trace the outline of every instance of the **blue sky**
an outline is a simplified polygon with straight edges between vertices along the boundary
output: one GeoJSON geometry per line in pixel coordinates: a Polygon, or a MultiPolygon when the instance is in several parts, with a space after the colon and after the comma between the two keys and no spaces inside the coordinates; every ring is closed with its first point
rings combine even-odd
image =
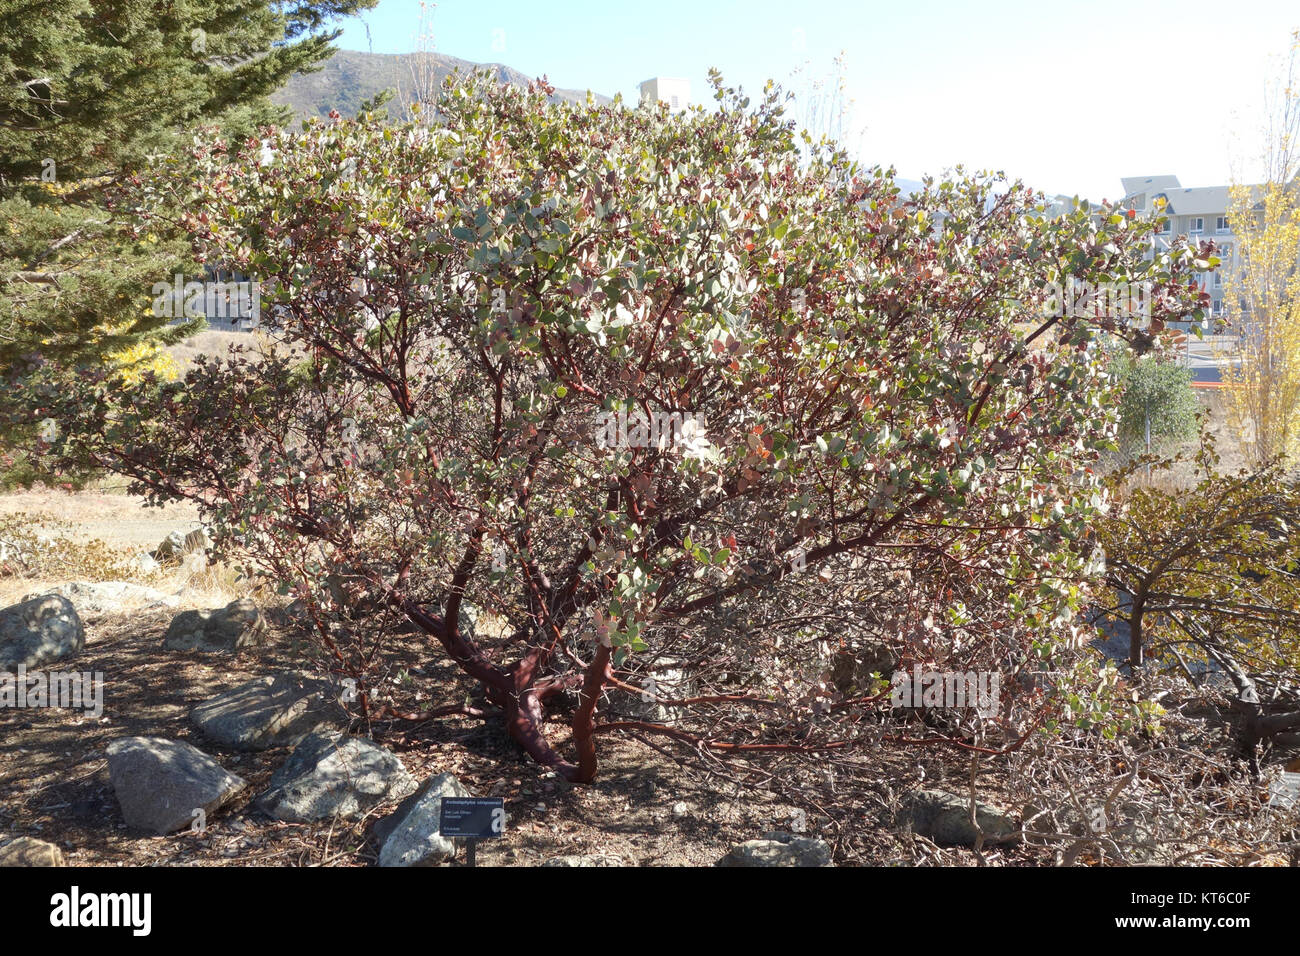
{"type": "MultiPolygon", "coordinates": [[[[664,0],[633,4],[610,0],[447,0],[429,7],[436,50],[476,62],[502,62],[531,75],[546,74],[554,84],[635,98],[638,83],[656,75],[688,78],[695,100],[710,102],[707,71],[716,65],[728,83],[757,91],[768,78],[805,90],[811,78],[827,77],[842,50],[852,111],[848,140],[863,161],[895,166],[910,179],[960,163],[978,169],[1000,169],[1049,192],[1117,199],[1120,176],[1174,173],[1185,186],[1218,185],[1252,172],[1266,76],[1278,67],[1300,22],[1300,3],[1266,0],[1156,2],[1152,0],[960,0],[893,3],[805,0],[664,0]]],[[[346,24],[339,46],[383,54],[414,50],[421,6],[417,0],[383,0],[375,10],[346,24]]]]}

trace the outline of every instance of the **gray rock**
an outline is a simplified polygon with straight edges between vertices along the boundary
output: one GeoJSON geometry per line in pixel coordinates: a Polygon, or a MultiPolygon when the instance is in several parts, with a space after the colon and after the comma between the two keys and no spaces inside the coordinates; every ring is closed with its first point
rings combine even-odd
{"type": "Polygon", "coordinates": [[[120,614],[130,610],[151,610],[166,607],[175,607],[179,602],[179,598],[155,589],[127,582],[109,581],[105,582],[72,582],[59,586],[50,592],[67,598],[84,619],[93,619],[110,614],[120,614]]]}
{"type": "MultiPolygon", "coordinates": [[[[471,638],[476,637],[478,625],[483,612],[478,607],[467,601],[463,600],[459,606],[457,618],[458,629],[460,633],[471,638]]],[[[426,610],[434,616],[442,616],[445,612],[440,603],[433,603],[426,610]]]]}
{"type": "Polygon", "coordinates": [[[247,785],[243,779],[228,772],[210,757],[188,743],[159,738],[131,737],[113,741],[107,748],[110,779],[127,825],[162,835],[191,826],[197,818],[204,820],[235,797],[247,785]]]}
{"type": "Polygon", "coordinates": [[[164,638],[163,647],[168,650],[234,654],[247,645],[259,642],[266,629],[266,622],[259,609],[251,600],[243,598],[220,609],[184,611],[173,619],[164,638]]]}
{"type": "Polygon", "coordinates": [[[64,866],[66,862],[62,850],[54,844],[30,837],[23,836],[9,841],[0,846],[0,867],[55,867],[64,866]]]}
{"type": "Polygon", "coordinates": [[[355,818],[381,802],[404,797],[417,789],[417,785],[396,755],[367,739],[318,730],[307,736],[292,753],[286,763],[273,774],[268,791],[258,799],[258,806],[273,817],[292,822],[308,822],[332,817],[355,818]]]}
{"type": "Polygon", "coordinates": [[[326,575],[325,582],[331,599],[339,610],[355,618],[364,618],[373,615],[384,605],[383,599],[375,592],[373,584],[362,576],[337,573],[326,575]]]}
{"type": "Polygon", "coordinates": [[[1024,839],[1032,845],[1054,846],[1058,851],[1065,851],[1087,845],[1101,847],[1112,860],[1117,852],[1125,863],[1131,865],[1174,865],[1178,844],[1163,845],[1158,836],[1157,819],[1145,806],[1133,801],[1120,801],[1108,810],[1092,800],[1084,804],[1082,811],[1071,802],[1045,809],[1042,803],[1034,801],[1024,808],[1024,839]]]}
{"type": "Polygon", "coordinates": [[[1100,629],[1100,634],[1091,642],[1094,649],[1107,659],[1119,665],[1125,665],[1129,661],[1131,646],[1130,628],[1127,621],[1102,618],[1092,623],[1100,629]]]}
{"type": "Polygon", "coordinates": [[[472,795],[453,774],[443,773],[427,779],[415,793],[406,798],[393,814],[376,824],[375,836],[382,841],[379,859],[380,867],[396,867],[429,865],[455,855],[457,845],[463,844],[465,840],[443,837],[439,831],[442,797],[467,797],[472,795]]]}
{"type": "MultiPolygon", "coordinates": [[[[1088,624],[1098,629],[1096,635],[1090,639],[1090,646],[1105,659],[1116,663],[1122,673],[1127,673],[1131,649],[1131,628],[1129,622],[1095,609],[1087,612],[1085,618],[1088,624]]],[[[1213,658],[1203,662],[1187,661],[1188,668],[1198,683],[1208,687],[1220,687],[1231,692],[1235,690],[1233,683],[1213,658]]],[[[1132,596],[1126,592],[1112,590],[1110,594],[1122,612],[1126,613],[1131,610],[1132,596]]],[[[1143,653],[1149,655],[1150,651],[1148,646],[1143,653]]]]}
{"type": "Polygon", "coordinates": [[[132,556],[129,562],[130,566],[139,573],[146,575],[152,574],[161,570],[161,565],[152,555],[147,552],[140,552],[132,556]]]}
{"type": "Polygon", "coordinates": [[[832,851],[830,845],[819,839],[777,831],[763,834],[761,838],[738,845],[714,865],[725,867],[820,867],[831,865],[832,851]]]}
{"type": "Polygon", "coordinates": [[[152,553],[152,557],[158,561],[178,560],[184,552],[184,534],[178,531],[173,531],[168,534],[152,553]]]}
{"type": "Polygon", "coordinates": [[[622,858],[613,855],[599,854],[592,854],[588,855],[568,855],[551,858],[541,863],[541,867],[621,867],[629,865],[622,858]]]}
{"type": "MultiPolygon", "coordinates": [[[[939,844],[974,846],[979,834],[970,820],[969,798],[938,790],[923,790],[910,794],[903,817],[915,833],[926,837],[939,844]]],[[[976,819],[984,834],[986,844],[997,838],[1008,837],[1020,831],[1015,817],[976,800],[976,819]]]]}
{"type": "Polygon", "coordinates": [[[84,627],[73,605],[63,595],[47,594],[27,599],[16,605],[0,610],[0,669],[13,670],[20,666],[32,669],[64,658],[83,650],[85,642],[84,627]]]}
{"type": "Polygon", "coordinates": [[[1283,771],[1280,775],[1270,786],[1270,794],[1269,805],[1286,809],[1295,808],[1300,802],[1300,773],[1289,771],[1283,771]]]}
{"type": "Polygon", "coordinates": [[[200,528],[188,532],[174,531],[169,534],[152,553],[152,557],[160,562],[179,561],[188,554],[203,554],[214,545],[206,529],[200,528]]]}
{"type": "Polygon", "coordinates": [[[295,745],[320,726],[340,722],[344,715],[327,695],[327,685],[322,682],[310,681],[298,675],[288,674],[275,677],[262,677],[228,690],[193,708],[189,718],[207,738],[238,750],[264,750],[269,748],[295,745]]]}
{"type": "Polygon", "coordinates": [[[842,649],[835,652],[830,660],[832,681],[840,692],[845,694],[864,693],[872,686],[872,674],[878,674],[887,682],[900,663],[900,658],[895,650],[883,642],[863,641],[852,649],[842,649]]]}
{"type": "Polygon", "coordinates": [[[0,539],[0,563],[13,561],[25,567],[37,556],[35,550],[17,541],[0,539]]]}

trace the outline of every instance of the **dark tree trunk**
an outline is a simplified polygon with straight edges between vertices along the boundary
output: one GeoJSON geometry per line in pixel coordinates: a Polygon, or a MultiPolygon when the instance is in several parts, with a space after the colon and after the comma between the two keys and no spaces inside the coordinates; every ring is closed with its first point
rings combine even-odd
{"type": "Polygon", "coordinates": [[[575,782],[590,782],[595,778],[597,770],[597,759],[593,729],[593,717],[605,683],[612,675],[610,664],[610,649],[602,643],[586,671],[582,688],[579,706],[575,712],[572,723],[575,745],[578,751],[577,775],[572,778],[575,782]]]}
{"type": "Polygon", "coordinates": [[[1143,617],[1147,595],[1145,587],[1141,587],[1133,595],[1129,618],[1130,628],[1130,667],[1135,671],[1143,665],[1143,617]]]}
{"type": "Polygon", "coordinates": [[[578,764],[564,760],[547,739],[544,730],[544,698],[567,686],[564,681],[550,681],[539,686],[538,678],[545,652],[535,647],[508,671],[490,663],[473,643],[442,617],[428,614],[417,603],[406,601],[401,607],[412,622],[439,641],[452,659],[465,673],[479,681],[489,702],[501,708],[509,735],[539,764],[555,769],[571,782],[588,783],[595,778],[597,766],[593,729],[593,715],[605,682],[611,676],[609,648],[601,646],[583,678],[581,703],[573,720],[574,741],[579,753],[578,764]]]}

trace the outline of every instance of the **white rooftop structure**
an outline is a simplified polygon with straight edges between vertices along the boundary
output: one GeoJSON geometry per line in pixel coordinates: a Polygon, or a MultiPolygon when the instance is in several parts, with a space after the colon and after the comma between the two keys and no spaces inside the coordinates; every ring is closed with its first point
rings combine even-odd
{"type": "Polygon", "coordinates": [[[640,83],[640,103],[664,102],[673,110],[685,110],[690,104],[690,85],[688,80],[680,78],[655,77],[640,83]]]}

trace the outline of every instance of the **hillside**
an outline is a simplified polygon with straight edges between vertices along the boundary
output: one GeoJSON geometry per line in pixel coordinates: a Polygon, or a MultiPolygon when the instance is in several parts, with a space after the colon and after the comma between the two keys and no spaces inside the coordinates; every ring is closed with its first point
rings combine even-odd
{"type": "MultiPolygon", "coordinates": [[[[270,97],[275,103],[290,107],[299,118],[327,115],[332,108],[346,116],[354,115],[362,102],[383,90],[391,88],[398,91],[390,110],[396,116],[413,89],[419,58],[427,57],[430,71],[439,83],[453,72],[465,73],[479,66],[486,66],[495,72],[502,82],[524,87],[532,78],[504,64],[481,64],[438,53],[416,54],[375,54],[339,49],[318,72],[294,75],[288,83],[270,97]]],[[[585,90],[556,89],[555,100],[584,101],[587,95],[585,90]]],[[[610,103],[612,98],[595,93],[597,102],[610,103]]]]}

